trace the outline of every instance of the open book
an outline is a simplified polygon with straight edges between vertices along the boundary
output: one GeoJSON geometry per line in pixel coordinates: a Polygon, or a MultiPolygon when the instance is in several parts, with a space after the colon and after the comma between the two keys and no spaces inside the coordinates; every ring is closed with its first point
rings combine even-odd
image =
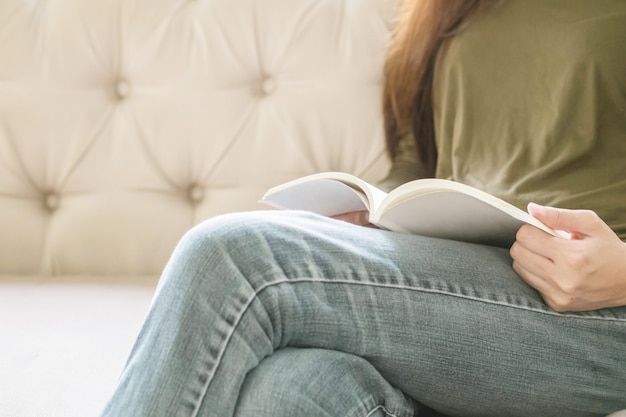
{"type": "Polygon", "coordinates": [[[499,246],[508,247],[514,242],[517,229],[526,222],[556,236],[554,231],[526,212],[492,195],[467,185],[445,179],[419,179],[406,183],[387,193],[350,174],[339,172],[326,172],[303,177],[272,188],[266,192],[260,202],[281,209],[305,210],[327,216],[331,216],[353,211],[367,210],[370,214],[369,222],[383,229],[400,232],[499,246]]]}

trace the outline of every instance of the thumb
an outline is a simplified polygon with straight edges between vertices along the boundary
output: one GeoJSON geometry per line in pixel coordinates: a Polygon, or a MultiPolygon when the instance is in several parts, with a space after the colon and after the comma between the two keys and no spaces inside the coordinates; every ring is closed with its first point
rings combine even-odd
{"type": "Polygon", "coordinates": [[[572,210],[539,205],[535,203],[529,203],[528,208],[528,212],[534,217],[553,229],[561,231],[569,232],[573,239],[579,239],[586,235],[588,236],[592,231],[591,226],[596,223],[591,221],[591,216],[597,217],[594,212],[586,210],[572,210]]]}

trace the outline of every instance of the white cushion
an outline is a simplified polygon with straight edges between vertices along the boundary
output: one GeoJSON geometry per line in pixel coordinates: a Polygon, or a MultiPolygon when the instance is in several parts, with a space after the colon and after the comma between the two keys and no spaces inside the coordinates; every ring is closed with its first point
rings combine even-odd
{"type": "Polygon", "coordinates": [[[0,231],[0,273],[39,274],[158,274],[176,242],[187,229],[203,219],[220,213],[261,208],[257,201],[268,187],[296,177],[323,170],[349,171],[375,182],[387,172],[380,107],[382,64],[395,2],[391,0],[84,0],[37,1],[3,0],[0,4],[0,231]]]}

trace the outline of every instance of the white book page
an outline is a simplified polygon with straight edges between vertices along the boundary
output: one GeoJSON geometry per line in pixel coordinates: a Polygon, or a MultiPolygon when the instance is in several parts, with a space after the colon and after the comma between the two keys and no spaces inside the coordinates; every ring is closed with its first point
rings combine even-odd
{"type": "Polygon", "coordinates": [[[524,222],[498,209],[470,196],[461,193],[444,191],[431,193],[414,200],[408,200],[389,209],[376,224],[384,228],[400,232],[492,245],[507,247],[514,243],[516,232],[524,222]]]}
{"type": "Polygon", "coordinates": [[[370,210],[378,205],[386,197],[386,193],[350,174],[338,172],[327,172],[325,173],[315,174],[285,183],[272,188],[264,195],[260,202],[281,209],[306,210],[327,216],[331,216],[353,211],[370,210]]]}
{"type": "Polygon", "coordinates": [[[337,181],[326,179],[320,179],[300,184],[296,187],[283,189],[263,198],[261,202],[279,209],[304,210],[327,216],[331,216],[353,211],[368,210],[368,207],[365,195],[357,191],[345,184],[337,181]]]}
{"type": "MultiPolygon", "coordinates": [[[[498,212],[517,219],[519,224],[529,223],[552,235],[556,235],[555,231],[545,225],[528,213],[509,203],[479,189],[457,182],[440,179],[425,179],[414,181],[404,184],[391,192],[381,204],[378,211],[372,219],[374,224],[378,221],[380,216],[386,216],[385,212],[389,212],[395,207],[401,205],[410,205],[419,211],[420,201],[426,195],[443,192],[450,195],[450,201],[442,201],[440,209],[449,210],[453,208],[443,207],[443,204],[460,205],[454,210],[464,210],[463,204],[472,204],[472,199],[477,203],[472,205],[473,211],[477,211],[481,206],[490,206],[498,212]],[[460,196],[458,200],[452,200],[456,194],[460,196]],[[460,198],[465,196],[470,198],[460,198]]],[[[415,212],[416,215],[428,215],[428,213],[415,212]]]]}

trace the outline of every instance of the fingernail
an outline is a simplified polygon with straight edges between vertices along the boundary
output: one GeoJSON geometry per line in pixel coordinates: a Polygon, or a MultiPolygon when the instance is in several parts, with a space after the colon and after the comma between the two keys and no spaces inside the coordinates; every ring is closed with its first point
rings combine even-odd
{"type": "Polygon", "coordinates": [[[533,202],[529,202],[527,206],[527,209],[530,214],[537,214],[542,210],[543,206],[533,202]]]}

